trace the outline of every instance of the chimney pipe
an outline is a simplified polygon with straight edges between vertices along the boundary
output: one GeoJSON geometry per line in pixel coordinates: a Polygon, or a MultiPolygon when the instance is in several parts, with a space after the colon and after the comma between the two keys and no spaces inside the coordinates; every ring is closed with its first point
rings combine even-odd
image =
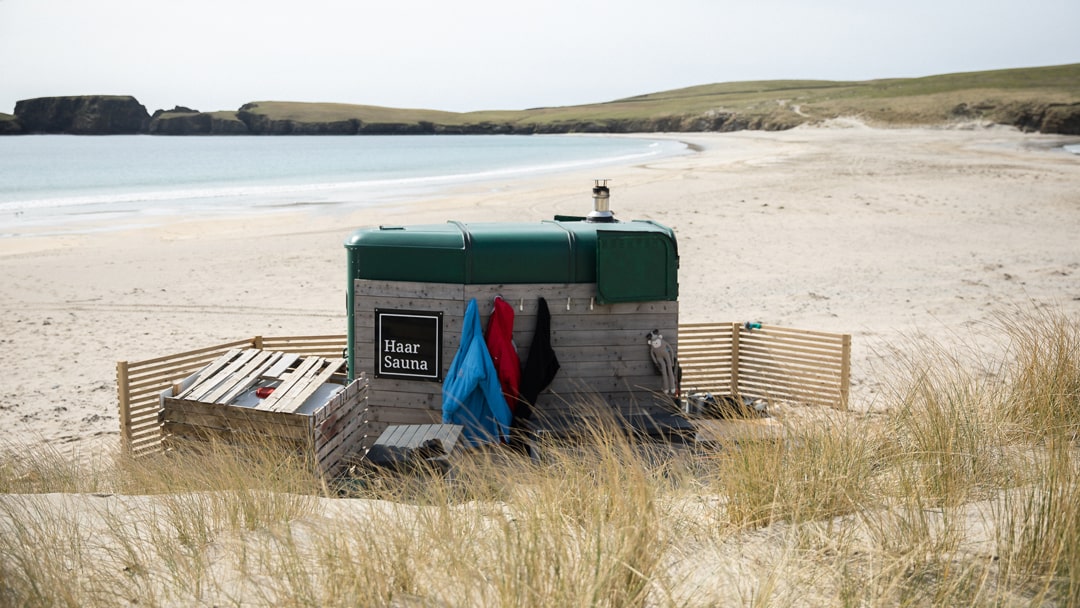
{"type": "Polygon", "coordinates": [[[608,223],[615,222],[614,214],[609,208],[610,191],[607,185],[609,179],[595,179],[592,191],[594,200],[594,210],[589,213],[586,219],[589,222],[608,223]]]}

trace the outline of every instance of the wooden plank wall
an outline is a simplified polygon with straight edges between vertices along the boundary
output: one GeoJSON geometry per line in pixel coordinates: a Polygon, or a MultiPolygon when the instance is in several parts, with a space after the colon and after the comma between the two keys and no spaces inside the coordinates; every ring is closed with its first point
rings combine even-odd
{"type": "Polygon", "coordinates": [[[365,375],[360,375],[343,390],[331,398],[311,416],[314,449],[317,466],[328,475],[334,475],[345,463],[345,459],[362,444],[367,433],[367,422],[369,381],[365,375]]]}
{"type": "Polygon", "coordinates": [[[851,335],[795,329],[769,325],[751,329],[737,323],[715,323],[711,324],[687,324],[680,326],[680,362],[683,368],[683,391],[741,395],[745,397],[818,405],[847,409],[850,387],[851,335]]]}
{"type": "Polygon", "coordinates": [[[465,309],[469,300],[476,297],[484,329],[491,312],[493,298],[498,294],[515,308],[514,337],[523,364],[527,359],[536,321],[539,295],[546,298],[551,316],[551,337],[561,368],[551,386],[537,399],[537,414],[551,418],[576,415],[582,402],[614,404],[626,415],[654,407],[662,388],[661,379],[650,360],[646,334],[656,328],[676,347],[679,304],[673,300],[602,305],[595,303],[595,284],[464,285],[357,280],[355,287],[356,370],[371,375],[371,433],[377,434],[388,425],[437,423],[441,421],[441,383],[374,378],[374,309],[379,308],[443,312],[443,375],[447,371],[459,345],[465,309]]]}
{"type": "Polygon", "coordinates": [[[121,443],[124,453],[136,455],[156,452],[161,449],[162,430],[160,418],[160,393],[194,373],[232,348],[259,348],[261,344],[279,351],[284,346],[303,353],[329,357],[339,357],[346,343],[346,336],[276,337],[256,337],[136,362],[121,361],[117,362],[117,389],[121,443]]]}

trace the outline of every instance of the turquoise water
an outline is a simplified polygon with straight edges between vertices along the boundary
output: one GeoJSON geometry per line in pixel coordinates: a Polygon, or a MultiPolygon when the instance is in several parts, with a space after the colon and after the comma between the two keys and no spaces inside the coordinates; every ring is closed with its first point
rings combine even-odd
{"type": "Polygon", "coordinates": [[[24,229],[48,226],[77,229],[79,222],[107,220],[121,225],[132,220],[188,214],[255,212],[300,204],[323,205],[369,205],[403,200],[472,181],[520,177],[557,171],[638,162],[686,152],[684,144],[668,140],[575,136],[384,136],[192,137],[130,136],[87,137],[55,136],[0,137],[0,236],[16,236],[24,229]]]}

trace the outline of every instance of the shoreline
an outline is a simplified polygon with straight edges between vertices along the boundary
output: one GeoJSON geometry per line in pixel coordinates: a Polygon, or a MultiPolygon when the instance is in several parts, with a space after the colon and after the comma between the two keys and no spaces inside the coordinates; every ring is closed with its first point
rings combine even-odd
{"type": "MultiPolygon", "coordinates": [[[[1064,141],[1064,136],[1027,135],[1011,130],[877,129],[854,127],[802,127],[788,131],[663,135],[701,148],[700,152],[604,169],[611,181],[611,206],[618,218],[654,220],[675,230],[680,254],[680,317],[683,322],[748,321],[853,334],[852,410],[873,413],[895,349],[913,336],[926,335],[960,346],[970,339],[981,347],[992,345],[995,317],[1015,307],[1053,307],[1073,317],[1080,315],[1080,254],[1074,239],[1080,224],[1080,158],[1031,146],[1064,141]]],[[[144,359],[254,335],[344,334],[345,239],[355,228],[384,224],[544,220],[557,214],[582,215],[591,209],[592,168],[554,174],[459,185],[431,198],[360,209],[308,207],[260,217],[191,217],[157,226],[104,233],[0,239],[0,271],[5,287],[0,294],[0,359],[8,378],[0,395],[0,419],[14,440],[94,453],[118,446],[115,382],[115,361],[144,359]]]]}
{"type": "MultiPolygon", "coordinates": [[[[231,220],[319,207],[344,212],[436,198],[458,189],[495,182],[540,178],[581,170],[599,170],[693,153],[681,142],[663,137],[579,134],[575,135],[497,136],[440,136],[441,143],[429,150],[424,144],[416,148],[412,162],[394,145],[407,140],[401,137],[382,138],[394,157],[384,165],[360,163],[347,169],[316,175],[299,174],[280,180],[260,173],[262,164],[279,164],[291,157],[306,158],[304,166],[321,166],[305,151],[325,138],[309,135],[276,142],[300,146],[276,147],[254,161],[244,161],[233,181],[222,181],[218,172],[199,167],[202,161],[185,147],[177,160],[183,168],[140,181],[120,180],[104,195],[97,186],[70,195],[61,189],[48,190],[25,200],[0,201],[0,239],[66,235],[157,227],[190,217],[231,220]],[[564,145],[578,137],[594,140],[582,149],[571,143],[568,157],[564,145]],[[632,140],[613,149],[600,140],[632,140]],[[524,139],[549,139],[563,142],[526,144],[524,139]],[[492,151],[505,150],[508,158],[496,161],[492,151]],[[438,159],[434,164],[416,161],[432,154],[438,159]],[[485,139],[491,146],[464,144],[485,139]],[[508,136],[518,141],[513,144],[499,143],[508,136]]],[[[316,158],[334,164],[338,159],[378,154],[369,137],[353,145],[336,146],[316,158]]],[[[248,146],[226,146],[224,153],[216,145],[200,150],[214,157],[260,154],[248,146]]],[[[101,155],[116,156],[126,138],[117,136],[101,139],[101,155]]],[[[115,159],[96,168],[94,176],[120,169],[115,159]]],[[[147,154],[155,152],[171,157],[178,152],[169,145],[143,150],[147,154]]],[[[19,180],[8,186],[7,196],[18,198],[19,180]]],[[[97,146],[83,148],[90,157],[97,146]]]]}

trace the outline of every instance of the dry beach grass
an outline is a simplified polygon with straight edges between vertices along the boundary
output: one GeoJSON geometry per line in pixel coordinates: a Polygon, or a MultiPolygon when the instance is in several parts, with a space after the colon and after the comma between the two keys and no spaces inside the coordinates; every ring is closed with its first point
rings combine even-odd
{"type": "Polygon", "coordinates": [[[903,365],[909,374],[892,387],[890,413],[874,418],[833,415],[813,424],[786,418],[783,441],[750,441],[716,450],[673,450],[667,445],[639,444],[600,422],[575,445],[545,445],[541,462],[484,452],[462,462],[453,477],[370,474],[338,488],[323,487],[302,461],[285,459],[275,447],[235,454],[226,449],[147,460],[80,465],[45,449],[9,454],[0,463],[0,581],[0,599],[13,606],[156,605],[411,606],[1018,605],[1073,605],[1080,600],[1080,466],[1075,442],[1080,431],[1080,325],[1059,315],[1001,327],[1017,341],[993,363],[998,374],[961,367],[947,345],[926,344],[926,354],[903,365]]]}
{"type": "Polygon", "coordinates": [[[346,498],[273,449],[237,456],[226,451],[131,462],[115,455],[118,436],[112,379],[115,360],[146,358],[255,334],[343,333],[344,235],[352,225],[536,219],[587,210],[591,174],[469,186],[440,198],[394,208],[320,210],[223,221],[204,218],[115,232],[0,240],[0,360],[6,373],[0,398],[5,447],[0,464],[0,605],[396,605],[655,606],[770,605],[1068,605],[1080,602],[1080,463],[1075,445],[1080,427],[1080,273],[1080,160],[1056,149],[1065,139],[997,130],[875,130],[851,122],[784,132],[686,136],[702,153],[609,170],[618,216],[653,219],[676,229],[680,250],[681,316],[686,322],[748,320],[855,334],[851,413],[780,409],[786,440],[696,451],[639,445],[601,425],[581,446],[548,445],[541,463],[483,454],[463,463],[454,479],[364,479],[345,488],[346,498]]]}

